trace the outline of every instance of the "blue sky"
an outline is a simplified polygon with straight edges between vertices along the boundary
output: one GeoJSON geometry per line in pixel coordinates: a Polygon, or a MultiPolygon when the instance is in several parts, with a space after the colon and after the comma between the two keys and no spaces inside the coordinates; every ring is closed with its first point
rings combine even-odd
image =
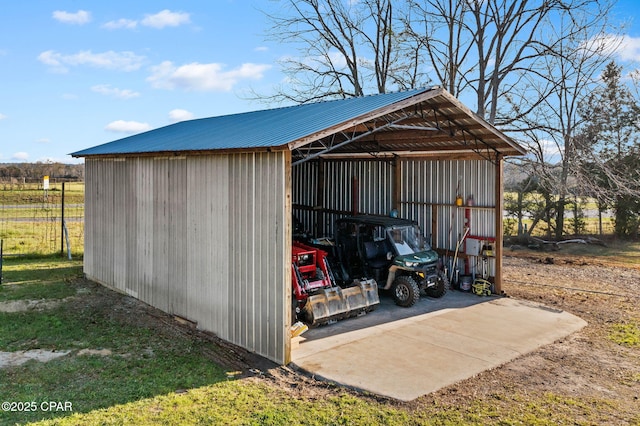
{"type": "Polygon", "coordinates": [[[0,162],[29,161],[52,161],[75,162],[67,153],[184,119],[219,115],[263,108],[264,104],[247,100],[247,88],[266,91],[283,78],[274,62],[284,53],[265,41],[266,20],[257,7],[269,3],[231,0],[168,2],[156,1],[91,1],[48,1],[3,2],[0,14],[0,162]]]}
{"type": "MultiPolygon", "coordinates": [[[[282,46],[265,40],[264,33],[269,24],[259,8],[274,7],[274,3],[266,0],[152,1],[80,1],[30,0],[26,1],[3,1],[0,10],[0,162],[47,161],[76,162],[68,153],[185,119],[206,117],[260,109],[266,105],[247,99],[250,88],[265,94],[284,77],[276,62],[282,55],[294,54],[292,46],[282,46]]],[[[620,57],[627,61],[640,61],[640,23],[632,23],[624,49],[620,50],[620,57]]],[[[619,1],[615,20],[632,20],[640,9],[638,0],[619,1]]]]}

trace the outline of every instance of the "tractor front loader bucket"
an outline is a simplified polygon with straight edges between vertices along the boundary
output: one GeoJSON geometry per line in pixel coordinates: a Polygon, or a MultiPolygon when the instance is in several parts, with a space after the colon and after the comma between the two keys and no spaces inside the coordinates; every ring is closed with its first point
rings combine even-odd
{"type": "Polygon", "coordinates": [[[372,311],[379,302],[377,287],[375,280],[368,280],[355,280],[353,286],[347,288],[333,287],[325,289],[318,293],[308,298],[302,312],[305,322],[313,326],[324,324],[346,318],[360,315],[372,311]]]}

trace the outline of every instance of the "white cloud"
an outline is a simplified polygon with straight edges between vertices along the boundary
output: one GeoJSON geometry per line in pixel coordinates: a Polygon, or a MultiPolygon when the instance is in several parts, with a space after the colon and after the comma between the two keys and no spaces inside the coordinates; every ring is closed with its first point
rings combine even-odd
{"type": "Polygon", "coordinates": [[[193,119],[194,116],[192,112],[182,109],[174,109],[169,112],[169,116],[171,120],[171,121],[176,122],[189,120],[193,119]]]}
{"type": "Polygon", "coordinates": [[[50,139],[48,138],[41,138],[37,140],[36,141],[36,142],[46,144],[50,143],[50,139]]]}
{"type": "Polygon", "coordinates": [[[255,48],[254,51],[259,52],[265,52],[269,50],[269,48],[265,46],[259,46],[255,48]]]}
{"type": "Polygon", "coordinates": [[[0,113],[0,120],[5,120],[3,119],[9,118],[4,114],[0,113]]]}
{"type": "Polygon", "coordinates": [[[543,139],[539,141],[539,143],[541,152],[545,161],[547,162],[554,163],[560,160],[562,157],[563,152],[560,146],[552,140],[543,139]]]}
{"type": "MultiPolygon", "coordinates": [[[[330,60],[334,67],[339,68],[346,68],[347,64],[347,62],[345,56],[340,52],[334,50],[334,51],[329,52],[329,56],[330,60]]],[[[326,60],[322,57],[318,57],[318,61],[322,62],[326,62],[326,60]]]]}
{"type": "Polygon", "coordinates": [[[146,14],[142,20],[135,20],[124,18],[110,21],[102,25],[103,28],[111,30],[120,29],[136,29],[138,24],[157,29],[162,29],[166,27],[176,27],[181,25],[190,23],[190,14],[185,12],[173,12],[167,9],[166,9],[154,14],[146,14]]]}
{"type": "Polygon", "coordinates": [[[24,161],[28,160],[29,156],[30,155],[26,152],[17,152],[13,154],[11,159],[13,160],[17,160],[24,161]]]}
{"type": "Polygon", "coordinates": [[[190,23],[190,14],[183,12],[173,12],[167,9],[155,14],[147,14],[141,22],[142,25],[154,28],[161,29],[165,27],[175,27],[180,25],[190,23]]]}
{"type": "Polygon", "coordinates": [[[158,65],[151,68],[152,74],[147,79],[153,87],[171,90],[177,88],[190,91],[213,91],[226,92],[231,91],[236,84],[241,80],[251,79],[252,80],[258,80],[263,77],[263,73],[271,67],[271,65],[246,63],[235,69],[228,71],[223,71],[223,65],[218,63],[211,63],[207,64],[193,63],[180,66],[175,66],[171,61],[166,61],[158,65]]]}
{"type": "Polygon", "coordinates": [[[583,48],[591,50],[601,50],[606,54],[612,54],[616,56],[621,60],[626,61],[640,61],[640,37],[633,37],[626,35],[621,36],[610,34],[598,36],[588,40],[583,44],[583,48]]]}
{"type": "Polygon", "coordinates": [[[138,22],[134,20],[126,19],[122,18],[114,21],[110,21],[102,25],[102,27],[108,29],[112,30],[117,29],[134,29],[138,26],[138,22]]]}
{"type": "Polygon", "coordinates": [[[87,23],[91,21],[91,13],[83,10],[78,10],[77,12],[73,13],[58,10],[53,12],[52,17],[56,20],[62,23],[69,24],[78,25],[82,25],[87,23]]]}
{"type": "Polygon", "coordinates": [[[128,72],[137,70],[141,67],[145,57],[137,55],[130,51],[118,52],[110,51],[99,53],[94,53],[90,50],[68,55],[64,55],[53,50],[49,50],[41,53],[37,59],[44,64],[49,66],[53,71],[60,72],[68,72],[68,66],[79,66],[84,65],[98,68],[118,70],[128,72]]]}
{"type": "Polygon", "coordinates": [[[640,61],[640,38],[636,37],[624,36],[621,41],[620,46],[615,51],[622,60],[640,61]]]}
{"type": "Polygon", "coordinates": [[[151,126],[147,123],[132,121],[117,120],[110,123],[105,127],[105,130],[121,133],[133,134],[142,132],[150,130],[151,126]]]}
{"type": "Polygon", "coordinates": [[[133,91],[129,89],[122,89],[116,88],[106,84],[102,84],[100,85],[96,85],[90,88],[93,91],[104,95],[122,99],[129,99],[139,97],[141,93],[133,91]]]}

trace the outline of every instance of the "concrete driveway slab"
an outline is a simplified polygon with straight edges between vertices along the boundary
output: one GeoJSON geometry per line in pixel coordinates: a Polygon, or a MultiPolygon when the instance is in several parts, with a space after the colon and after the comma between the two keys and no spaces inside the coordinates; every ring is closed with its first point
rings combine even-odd
{"type": "Polygon", "coordinates": [[[404,401],[409,401],[508,362],[539,347],[551,343],[583,328],[587,322],[571,314],[526,301],[497,297],[482,298],[468,293],[450,292],[441,299],[422,298],[415,306],[407,309],[395,306],[389,298],[382,296],[380,308],[365,316],[310,330],[292,341],[292,364],[310,374],[347,386],[404,401]]]}

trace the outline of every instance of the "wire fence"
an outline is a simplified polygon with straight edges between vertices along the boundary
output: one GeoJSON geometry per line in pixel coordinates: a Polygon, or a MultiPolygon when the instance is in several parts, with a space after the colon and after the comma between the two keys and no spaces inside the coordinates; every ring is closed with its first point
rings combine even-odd
{"type": "MultiPolygon", "coordinates": [[[[47,190],[42,181],[34,182],[12,180],[0,182],[0,238],[2,242],[4,256],[45,255],[59,253],[66,256],[82,256],[84,239],[84,182],[63,182],[52,179],[47,190]]],[[[591,235],[613,235],[614,227],[612,212],[607,212],[601,220],[597,211],[585,209],[581,213],[578,226],[572,226],[573,221],[579,220],[568,212],[565,225],[566,235],[573,235],[572,228],[580,229],[580,233],[591,235]]],[[[504,223],[505,237],[517,235],[517,220],[505,214],[504,223]]],[[[536,235],[543,235],[549,232],[544,224],[537,228],[536,235]]],[[[531,220],[525,220],[525,225],[529,225],[531,220]]]]}
{"type": "Polygon", "coordinates": [[[42,255],[60,253],[66,256],[81,256],[83,252],[84,232],[84,182],[62,182],[53,180],[46,188],[43,182],[32,183],[26,182],[0,182],[0,239],[2,239],[3,256],[42,255]]]}
{"type": "MultiPolygon", "coordinates": [[[[615,232],[615,222],[612,214],[608,214],[601,218],[596,214],[584,216],[577,220],[570,217],[565,217],[564,234],[566,238],[588,235],[589,236],[612,236],[615,232]]],[[[518,235],[518,220],[512,217],[506,215],[503,219],[503,229],[505,237],[514,236],[518,235]]],[[[541,222],[530,235],[540,237],[548,236],[550,239],[555,233],[555,229],[550,228],[547,223],[541,222]]],[[[525,234],[534,221],[528,218],[523,220],[524,230],[522,230],[525,234]]]]}

